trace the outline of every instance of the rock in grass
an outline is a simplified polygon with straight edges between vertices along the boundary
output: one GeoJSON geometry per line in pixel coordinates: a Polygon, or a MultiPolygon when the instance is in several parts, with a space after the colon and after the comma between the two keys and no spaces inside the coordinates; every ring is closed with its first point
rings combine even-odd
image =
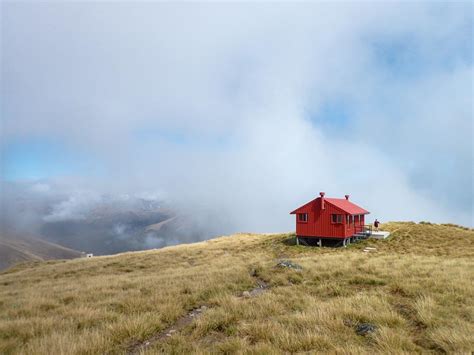
{"type": "Polygon", "coordinates": [[[368,323],[362,323],[356,326],[356,333],[359,335],[364,336],[375,331],[376,330],[376,326],[372,324],[368,323]]]}
{"type": "Polygon", "coordinates": [[[282,260],[277,263],[277,266],[282,267],[291,268],[297,270],[302,270],[302,266],[300,266],[300,265],[287,260],[282,260]]]}

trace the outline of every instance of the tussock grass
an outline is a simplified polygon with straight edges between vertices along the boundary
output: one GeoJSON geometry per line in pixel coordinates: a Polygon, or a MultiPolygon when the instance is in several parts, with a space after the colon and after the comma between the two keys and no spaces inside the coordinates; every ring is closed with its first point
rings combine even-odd
{"type": "Polygon", "coordinates": [[[0,354],[123,353],[134,343],[145,340],[167,327],[196,307],[205,305],[209,307],[205,313],[177,334],[153,345],[147,352],[198,353],[258,353],[313,352],[368,353],[432,352],[469,353],[474,349],[474,271],[474,231],[457,226],[397,222],[385,224],[383,228],[393,233],[389,240],[368,240],[342,248],[313,248],[292,245],[293,234],[271,235],[240,234],[191,245],[184,245],[158,250],[67,261],[51,261],[15,267],[0,275],[0,354]],[[255,277],[259,277],[272,287],[256,297],[240,297],[241,292],[255,287],[255,277]],[[290,259],[304,267],[301,271],[276,267],[276,261],[283,258],[290,259]],[[355,329],[361,322],[376,325],[376,331],[364,336],[357,335],[355,329]],[[368,245],[376,247],[373,253],[365,253],[361,250],[368,245]]]}

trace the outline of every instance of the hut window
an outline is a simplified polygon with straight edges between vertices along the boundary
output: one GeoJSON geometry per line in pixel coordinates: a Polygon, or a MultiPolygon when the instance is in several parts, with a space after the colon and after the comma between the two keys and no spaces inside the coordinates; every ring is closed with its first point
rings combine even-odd
{"type": "Polygon", "coordinates": [[[331,219],[332,223],[336,224],[337,223],[342,223],[343,217],[342,219],[342,215],[338,214],[332,214],[331,217],[332,215],[331,219]]]}
{"type": "Polygon", "coordinates": [[[359,215],[355,215],[354,218],[354,222],[357,223],[359,222],[359,215]]]}
{"type": "Polygon", "coordinates": [[[298,214],[298,221],[301,222],[307,222],[308,220],[308,214],[306,213],[302,213],[298,214]]]}

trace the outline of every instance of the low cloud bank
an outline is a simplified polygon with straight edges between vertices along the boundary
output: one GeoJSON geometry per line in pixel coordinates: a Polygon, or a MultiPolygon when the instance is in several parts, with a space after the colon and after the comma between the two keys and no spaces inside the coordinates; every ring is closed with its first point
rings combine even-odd
{"type": "Polygon", "coordinates": [[[91,187],[83,188],[63,182],[43,181],[37,182],[9,183],[5,185],[8,189],[2,200],[2,218],[0,222],[1,237],[6,238],[17,236],[25,236],[45,239],[77,250],[99,254],[109,254],[132,250],[141,250],[197,241],[207,239],[218,234],[217,224],[209,223],[203,224],[203,214],[199,213],[199,217],[184,214],[165,201],[158,198],[158,194],[143,193],[139,194],[124,193],[120,194],[110,192],[106,193],[94,191],[91,187]]]}

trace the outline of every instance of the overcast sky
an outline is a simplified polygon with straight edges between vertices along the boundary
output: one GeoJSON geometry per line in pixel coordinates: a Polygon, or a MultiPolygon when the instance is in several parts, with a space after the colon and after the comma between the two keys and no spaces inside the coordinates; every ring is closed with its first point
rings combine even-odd
{"type": "Polygon", "coordinates": [[[195,214],[206,210],[228,225],[222,231],[284,231],[294,229],[294,218],[287,213],[325,191],[329,197],[343,197],[346,193],[380,220],[425,220],[473,225],[473,6],[471,2],[286,3],[231,3],[85,2],[1,2],[1,181],[65,181],[73,190],[85,188],[99,192],[156,194],[195,214]]]}

